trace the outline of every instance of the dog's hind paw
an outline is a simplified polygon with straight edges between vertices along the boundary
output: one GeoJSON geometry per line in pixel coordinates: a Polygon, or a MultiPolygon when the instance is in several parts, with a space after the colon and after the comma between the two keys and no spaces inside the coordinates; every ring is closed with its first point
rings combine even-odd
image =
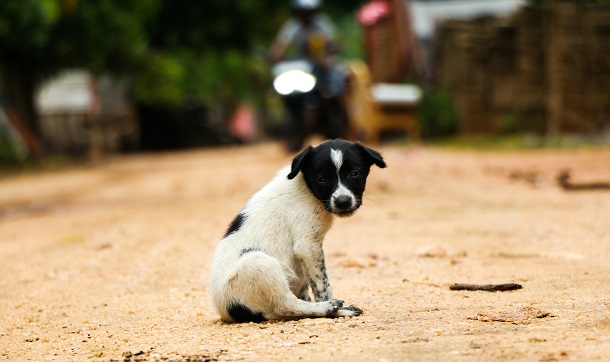
{"type": "Polygon", "coordinates": [[[336,314],[339,317],[352,317],[359,316],[363,314],[363,311],[359,308],[352,304],[346,307],[343,307],[338,310],[336,314]]]}

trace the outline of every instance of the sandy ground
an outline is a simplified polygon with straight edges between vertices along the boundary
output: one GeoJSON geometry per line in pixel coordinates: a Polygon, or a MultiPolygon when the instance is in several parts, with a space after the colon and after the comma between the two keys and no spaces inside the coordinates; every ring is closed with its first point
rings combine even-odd
{"type": "Polygon", "coordinates": [[[207,295],[207,280],[214,248],[233,217],[255,191],[291,160],[276,144],[264,144],[248,147],[123,157],[86,167],[0,179],[0,359],[44,361],[286,360],[341,361],[493,361],[497,360],[562,361],[610,360],[610,191],[565,192],[556,186],[553,178],[561,168],[571,167],[576,181],[610,180],[610,150],[501,152],[474,152],[420,148],[380,147],[390,167],[371,171],[364,205],[354,217],[336,220],[325,242],[329,275],[336,296],[365,310],[362,317],[233,325],[220,323],[207,295]],[[453,283],[510,283],[520,283],[524,289],[509,292],[453,291],[448,288],[453,283]],[[538,177],[536,183],[521,175],[530,172],[538,177]]]}

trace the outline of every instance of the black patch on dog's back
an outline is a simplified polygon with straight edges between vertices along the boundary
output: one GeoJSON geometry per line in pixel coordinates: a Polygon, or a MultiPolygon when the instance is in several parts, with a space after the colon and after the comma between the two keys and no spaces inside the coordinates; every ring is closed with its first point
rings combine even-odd
{"type": "Polygon", "coordinates": [[[262,322],[267,320],[262,313],[253,311],[241,303],[236,303],[238,304],[233,304],[228,308],[228,312],[234,322],[240,323],[249,322],[253,322],[257,323],[262,322]]]}
{"type": "Polygon", "coordinates": [[[231,223],[224,236],[225,237],[226,237],[235,232],[239,230],[244,223],[246,219],[246,215],[242,213],[239,213],[234,219],[231,223]]]}

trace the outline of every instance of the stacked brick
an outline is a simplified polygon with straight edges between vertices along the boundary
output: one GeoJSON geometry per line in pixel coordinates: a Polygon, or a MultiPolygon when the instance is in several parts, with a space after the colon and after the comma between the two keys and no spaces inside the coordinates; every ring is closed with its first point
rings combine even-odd
{"type": "Polygon", "coordinates": [[[449,21],[441,25],[438,33],[436,65],[438,86],[453,92],[460,121],[461,134],[472,134],[513,130],[537,132],[542,134],[579,133],[597,133],[610,126],[610,6],[561,3],[547,7],[525,7],[509,18],[484,18],[468,21],[449,21]]]}

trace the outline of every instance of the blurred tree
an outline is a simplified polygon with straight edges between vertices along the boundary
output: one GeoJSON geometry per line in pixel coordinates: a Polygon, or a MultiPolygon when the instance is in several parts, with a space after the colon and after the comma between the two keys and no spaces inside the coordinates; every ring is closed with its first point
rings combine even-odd
{"type": "Polygon", "coordinates": [[[145,103],[158,103],[174,105],[187,99],[213,104],[221,104],[259,92],[255,86],[261,82],[261,66],[251,57],[255,50],[265,47],[274,33],[288,13],[288,6],[278,8],[277,3],[271,1],[237,0],[228,4],[222,1],[174,0],[163,2],[159,11],[147,24],[151,50],[155,54],[147,65],[136,72],[135,87],[136,96],[145,103]],[[161,80],[168,92],[150,87],[161,80]]]}
{"type": "Polygon", "coordinates": [[[36,67],[43,59],[42,55],[50,37],[50,31],[57,20],[60,10],[58,4],[55,0],[24,0],[22,1],[0,1],[0,94],[5,96],[0,101],[5,104],[9,102],[23,121],[37,134],[38,126],[34,110],[33,97],[35,82],[34,72],[30,71],[32,67],[36,67]]]}
{"type": "Polygon", "coordinates": [[[145,61],[148,53],[148,40],[144,25],[151,16],[158,10],[160,0],[146,0],[132,1],[108,0],[96,2],[72,0],[21,0],[19,1],[0,1],[0,92],[5,96],[22,120],[35,134],[40,135],[40,129],[34,109],[34,91],[36,84],[45,78],[63,69],[74,67],[85,68],[95,73],[107,72],[118,73],[127,73],[145,61]]]}
{"type": "Polygon", "coordinates": [[[112,73],[120,73],[129,72],[146,60],[148,53],[148,37],[146,25],[151,18],[156,15],[160,7],[160,0],[143,0],[133,1],[111,0],[98,1],[56,0],[61,5],[62,12],[60,17],[51,30],[49,41],[46,45],[44,56],[47,69],[41,69],[50,73],[62,68],[75,67],[85,68],[95,73],[107,72],[112,73]]]}
{"type": "Polygon", "coordinates": [[[24,60],[28,60],[35,54],[44,48],[48,41],[49,37],[49,32],[59,15],[59,8],[55,0],[24,0],[20,1],[4,1],[0,2],[0,44],[2,44],[2,61],[8,61],[19,62],[24,60]]]}
{"type": "Polygon", "coordinates": [[[545,5],[553,3],[562,2],[569,2],[587,4],[610,4],[610,0],[528,0],[530,4],[537,5],[545,5]]]}
{"type": "MultiPolygon", "coordinates": [[[[143,0],[133,1],[115,0],[93,1],[65,0],[0,0],[0,92],[6,96],[25,122],[38,135],[39,129],[33,106],[33,91],[37,82],[65,68],[85,68],[94,73],[112,73],[130,77],[133,81],[135,97],[144,103],[174,105],[194,98],[206,103],[221,104],[260,93],[261,78],[267,72],[260,58],[258,62],[253,54],[266,49],[280,26],[290,16],[290,1],[278,6],[277,2],[269,0],[202,1],[198,0],[143,0]]],[[[330,14],[335,17],[352,13],[364,0],[350,0],[339,3],[326,4],[330,14]]]]}
{"type": "MultiPolygon", "coordinates": [[[[159,9],[146,23],[146,32],[149,37],[150,55],[143,65],[134,70],[134,92],[139,101],[150,104],[178,105],[186,99],[230,108],[241,99],[260,100],[261,88],[266,85],[267,69],[262,58],[254,55],[264,53],[284,21],[290,17],[290,0],[279,6],[276,1],[236,0],[229,5],[224,1],[174,0],[161,2],[159,9]]],[[[339,4],[326,4],[331,15],[336,18],[351,17],[354,10],[365,1],[352,0],[339,4]]],[[[346,48],[355,54],[359,48],[349,44],[346,48]]]]}

